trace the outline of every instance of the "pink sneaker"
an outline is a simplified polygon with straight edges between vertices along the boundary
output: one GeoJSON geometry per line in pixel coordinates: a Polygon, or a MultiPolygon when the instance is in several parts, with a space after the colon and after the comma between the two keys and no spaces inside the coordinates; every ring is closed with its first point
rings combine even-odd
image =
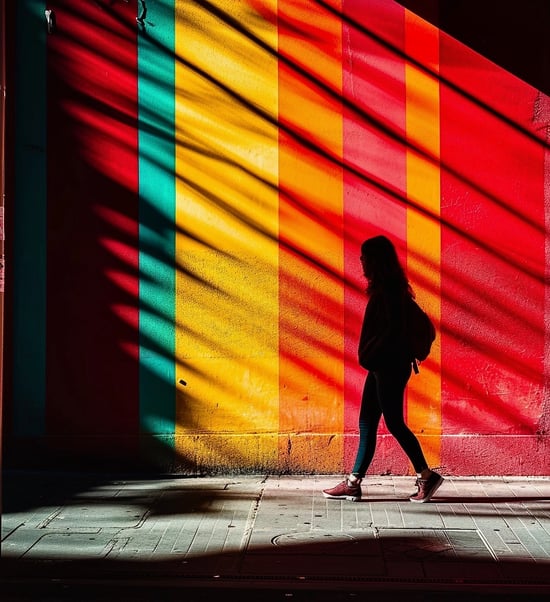
{"type": "Polygon", "coordinates": [[[442,476],[437,473],[432,471],[431,475],[426,479],[417,478],[416,484],[419,490],[409,498],[411,502],[424,503],[429,501],[440,487],[444,480],[442,476]]]}
{"type": "Polygon", "coordinates": [[[353,483],[347,478],[336,486],[332,488],[323,490],[324,497],[330,499],[343,499],[354,502],[360,501],[362,493],[361,490],[360,480],[353,483]]]}

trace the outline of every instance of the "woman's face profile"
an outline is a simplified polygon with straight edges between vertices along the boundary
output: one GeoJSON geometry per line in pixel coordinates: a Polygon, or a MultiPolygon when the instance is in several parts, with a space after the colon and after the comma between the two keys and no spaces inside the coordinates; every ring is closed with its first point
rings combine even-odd
{"type": "Polygon", "coordinates": [[[365,277],[365,278],[369,279],[368,272],[367,260],[365,256],[361,255],[360,260],[362,266],[362,270],[365,277]]]}

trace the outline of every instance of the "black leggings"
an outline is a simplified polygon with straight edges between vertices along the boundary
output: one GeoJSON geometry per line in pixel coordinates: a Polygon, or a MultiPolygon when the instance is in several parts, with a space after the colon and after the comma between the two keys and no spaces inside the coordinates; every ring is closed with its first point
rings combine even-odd
{"type": "Polygon", "coordinates": [[[382,414],[389,432],[393,435],[409,458],[417,474],[428,467],[418,439],[408,427],[404,420],[404,394],[406,386],[411,374],[411,364],[406,360],[388,368],[368,373],[363,390],[359,420],[359,445],[352,473],[359,478],[363,478],[369,467],[375,452],[379,422],[382,414]]]}

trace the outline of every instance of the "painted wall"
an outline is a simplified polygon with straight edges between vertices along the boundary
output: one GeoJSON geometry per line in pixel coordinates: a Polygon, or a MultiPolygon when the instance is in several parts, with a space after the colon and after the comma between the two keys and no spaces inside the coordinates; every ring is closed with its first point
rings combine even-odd
{"type": "MultiPolygon", "coordinates": [[[[150,0],[135,2],[96,0],[23,0],[13,9],[12,116],[13,165],[8,206],[6,461],[12,464],[88,464],[181,471],[338,472],[349,469],[357,444],[357,413],[365,372],[357,366],[356,351],[365,298],[358,257],[362,239],[382,232],[394,240],[418,297],[437,324],[438,336],[433,353],[410,383],[407,396],[408,423],[419,435],[431,464],[451,474],[549,474],[550,440],[547,260],[548,248],[548,97],[393,0],[150,0]],[[44,8],[55,11],[56,31],[47,35],[44,8]]],[[[384,428],[372,471],[407,474],[409,462],[384,428]]]]}

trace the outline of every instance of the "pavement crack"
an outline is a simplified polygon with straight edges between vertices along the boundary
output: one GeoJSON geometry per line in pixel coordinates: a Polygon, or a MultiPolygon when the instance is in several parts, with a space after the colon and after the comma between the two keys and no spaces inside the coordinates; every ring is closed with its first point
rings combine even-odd
{"type": "Polygon", "coordinates": [[[251,506],[244,528],[240,547],[242,553],[247,550],[254,528],[256,520],[264,493],[268,477],[267,476],[260,482],[261,488],[251,506]]]}
{"type": "Polygon", "coordinates": [[[63,510],[63,507],[59,507],[36,526],[39,529],[44,529],[48,527],[50,523],[56,519],[60,514],[63,510]]]}
{"type": "Polygon", "coordinates": [[[23,522],[12,528],[1,540],[3,542],[5,541],[19,529],[25,526],[25,523],[23,522]]]}

